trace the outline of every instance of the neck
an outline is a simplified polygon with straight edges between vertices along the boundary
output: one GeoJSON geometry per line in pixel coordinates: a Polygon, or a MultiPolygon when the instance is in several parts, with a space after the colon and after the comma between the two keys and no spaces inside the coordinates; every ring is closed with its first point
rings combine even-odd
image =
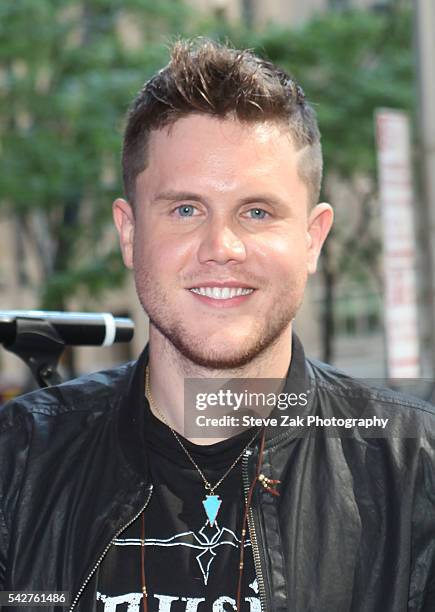
{"type": "MultiPolygon", "coordinates": [[[[184,378],[210,379],[215,378],[246,378],[285,379],[291,360],[291,324],[275,342],[249,363],[238,368],[226,369],[212,369],[197,365],[179,352],[154,326],[150,325],[149,344],[149,365],[150,385],[153,401],[163,415],[170,426],[180,434],[184,436],[184,378]]],[[[209,445],[221,441],[227,437],[187,438],[197,444],[209,445]]],[[[155,409],[151,408],[155,416],[161,420],[160,416],[155,409]]]]}

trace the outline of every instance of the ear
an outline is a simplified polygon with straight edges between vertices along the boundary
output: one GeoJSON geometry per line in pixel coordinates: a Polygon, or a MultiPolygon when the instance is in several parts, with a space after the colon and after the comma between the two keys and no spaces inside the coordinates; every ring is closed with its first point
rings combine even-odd
{"type": "Polygon", "coordinates": [[[114,201],[112,209],[114,222],[118,232],[119,236],[120,245],[124,263],[127,268],[132,269],[133,267],[133,253],[134,231],[135,224],[133,211],[129,203],[125,200],[121,198],[118,198],[114,201]]]}
{"type": "Polygon", "coordinates": [[[317,263],[323,244],[327,237],[333,222],[333,211],[331,206],[326,203],[322,203],[315,206],[311,212],[308,219],[308,224],[307,239],[308,243],[307,258],[307,269],[309,274],[313,274],[317,268],[317,263]]]}

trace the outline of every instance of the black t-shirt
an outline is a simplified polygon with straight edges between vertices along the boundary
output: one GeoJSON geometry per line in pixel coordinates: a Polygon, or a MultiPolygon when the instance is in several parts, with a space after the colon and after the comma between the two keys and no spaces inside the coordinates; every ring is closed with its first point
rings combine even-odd
{"type": "MultiPolygon", "coordinates": [[[[146,439],[149,457],[149,466],[154,489],[145,513],[145,569],[149,612],[225,612],[235,610],[244,501],[241,462],[240,460],[215,491],[221,501],[215,523],[211,526],[202,503],[206,493],[203,481],[168,427],[152,415],[147,404],[146,409],[146,439]]],[[[141,575],[141,516],[116,538],[99,567],[97,579],[97,612],[142,612],[141,575]]],[[[200,446],[181,439],[212,486],[220,479],[254,434],[253,429],[213,445],[200,446]]],[[[260,612],[261,608],[250,540],[248,531],[245,541],[241,612],[260,612]]]]}

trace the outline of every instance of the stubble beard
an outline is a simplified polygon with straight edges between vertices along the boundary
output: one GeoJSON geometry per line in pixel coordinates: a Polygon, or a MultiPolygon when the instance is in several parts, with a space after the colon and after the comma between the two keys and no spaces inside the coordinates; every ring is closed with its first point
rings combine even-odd
{"type": "MultiPolygon", "coordinates": [[[[135,267],[135,279],[137,295],[142,306],[149,318],[150,322],[166,340],[183,358],[202,368],[212,370],[235,370],[245,366],[262,355],[276,343],[287,329],[294,318],[302,302],[303,290],[296,290],[294,286],[283,288],[274,302],[273,311],[266,314],[264,320],[258,319],[243,342],[236,350],[232,347],[228,349],[221,345],[217,349],[210,345],[210,340],[196,333],[193,327],[186,325],[167,293],[157,280],[151,276],[144,266],[135,267]]],[[[222,316],[223,325],[227,319],[226,314],[222,316]]]]}

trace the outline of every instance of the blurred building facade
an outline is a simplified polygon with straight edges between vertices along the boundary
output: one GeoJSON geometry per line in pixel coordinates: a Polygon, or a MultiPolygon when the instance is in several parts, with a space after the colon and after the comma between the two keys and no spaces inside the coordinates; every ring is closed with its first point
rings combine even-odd
{"type": "Polygon", "coordinates": [[[192,6],[205,13],[214,13],[231,21],[242,21],[252,26],[260,28],[271,22],[289,26],[296,26],[301,25],[317,13],[334,10],[343,10],[351,8],[382,10],[395,0],[306,0],[302,2],[298,0],[259,0],[187,0],[192,6]]]}
{"type": "MultiPolygon", "coordinates": [[[[367,305],[370,300],[376,302],[376,296],[361,295],[359,288],[347,288],[337,309],[338,333],[335,363],[355,375],[376,377],[384,375],[384,353],[381,321],[379,321],[379,304],[374,302],[372,312],[367,305]]],[[[379,9],[388,4],[390,0],[285,0],[187,0],[194,8],[206,14],[214,13],[229,20],[242,21],[259,29],[271,22],[292,26],[299,26],[318,12],[351,8],[379,9]]],[[[93,310],[109,312],[119,316],[130,316],[135,320],[136,330],[134,340],[128,345],[120,345],[110,348],[75,348],[75,362],[78,373],[101,369],[137,357],[147,340],[147,322],[136,296],[133,279],[130,275],[123,290],[106,294],[102,304],[95,303],[93,310]]],[[[16,221],[2,219],[0,223],[0,256],[2,264],[0,271],[0,309],[32,309],[38,307],[37,296],[33,285],[22,273],[21,262],[25,260],[30,276],[32,276],[32,254],[22,239],[20,228],[16,221]]],[[[322,290],[315,278],[310,280],[305,300],[296,322],[296,328],[303,340],[308,354],[317,357],[322,357],[322,341],[321,320],[323,304],[322,290]]],[[[29,380],[27,369],[15,356],[0,350],[0,397],[26,385],[29,380]]],[[[80,304],[72,302],[68,305],[70,310],[81,310],[80,304]]],[[[111,239],[116,240],[115,230],[111,239]]]]}

